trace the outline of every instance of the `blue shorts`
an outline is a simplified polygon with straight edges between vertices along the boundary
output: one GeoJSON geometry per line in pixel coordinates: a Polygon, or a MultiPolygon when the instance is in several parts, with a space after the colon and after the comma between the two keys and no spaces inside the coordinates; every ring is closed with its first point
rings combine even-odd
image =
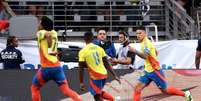
{"type": "Polygon", "coordinates": [[[57,84],[59,86],[62,84],[66,83],[66,79],[63,69],[60,67],[52,67],[50,68],[40,68],[36,74],[35,75],[32,82],[33,85],[39,86],[39,87],[44,85],[44,84],[50,80],[54,80],[57,84]]]}
{"type": "Polygon", "coordinates": [[[89,90],[90,92],[93,96],[97,94],[101,94],[102,92],[102,90],[106,82],[106,79],[102,79],[100,80],[91,80],[90,82],[90,86],[89,90]]]}
{"type": "MultiPolygon", "coordinates": [[[[166,82],[159,77],[155,72],[151,72],[151,73],[145,71],[143,76],[141,76],[138,80],[146,85],[148,85],[152,82],[151,81],[155,82],[156,85],[161,89],[166,89],[167,87],[167,86],[166,82]]],[[[164,74],[162,70],[159,71],[162,76],[164,77],[164,74]]]]}

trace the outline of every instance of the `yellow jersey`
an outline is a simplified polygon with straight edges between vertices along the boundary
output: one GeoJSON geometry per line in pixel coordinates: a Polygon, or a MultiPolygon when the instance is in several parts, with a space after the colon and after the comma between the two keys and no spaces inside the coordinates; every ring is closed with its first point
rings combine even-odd
{"type": "Polygon", "coordinates": [[[56,31],[55,30],[49,31],[43,30],[41,30],[37,32],[37,37],[39,50],[40,58],[40,62],[41,66],[45,68],[46,67],[56,67],[60,66],[60,63],[57,57],[58,56],[50,55],[48,51],[49,50],[51,50],[51,52],[57,52],[58,43],[58,39],[57,35],[58,35],[56,31]],[[48,47],[48,43],[46,37],[45,39],[45,34],[47,33],[51,33],[52,37],[52,45],[49,49],[48,47]]]}
{"type": "Polygon", "coordinates": [[[89,72],[90,77],[94,80],[98,80],[107,78],[107,71],[104,65],[102,58],[106,56],[106,54],[104,50],[100,47],[92,43],[89,44],[87,44],[81,51],[80,49],[79,56],[79,62],[86,62],[89,72]]]}
{"type": "Polygon", "coordinates": [[[147,72],[152,72],[156,69],[159,70],[160,69],[160,65],[158,59],[157,58],[157,54],[156,49],[152,42],[147,38],[145,38],[141,44],[141,51],[146,54],[145,51],[148,51],[148,57],[149,58],[145,59],[145,64],[144,62],[145,66],[144,70],[147,72]]]}

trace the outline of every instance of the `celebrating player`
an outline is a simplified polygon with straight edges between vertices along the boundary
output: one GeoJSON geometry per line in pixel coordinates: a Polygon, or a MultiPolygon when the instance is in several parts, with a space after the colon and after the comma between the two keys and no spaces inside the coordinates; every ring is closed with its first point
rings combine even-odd
{"type": "Polygon", "coordinates": [[[134,52],[137,55],[145,60],[144,66],[145,64],[144,71],[145,69],[144,75],[139,78],[139,81],[135,87],[135,92],[133,96],[135,96],[134,97],[133,101],[140,101],[140,99],[141,91],[148,85],[153,81],[159,87],[162,92],[173,95],[181,96],[186,97],[186,100],[189,101],[193,101],[192,94],[191,96],[190,91],[184,91],[186,92],[177,89],[173,87],[168,87],[162,70],[161,70],[159,62],[157,58],[157,54],[156,49],[152,42],[147,38],[147,35],[145,31],[144,27],[140,27],[136,32],[137,36],[137,38],[141,44],[141,50],[142,52],[136,50],[135,48],[131,47],[130,46],[130,51],[134,52]]]}
{"type": "Polygon", "coordinates": [[[40,93],[40,89],[44,84],[50,80],[54,80],[57,84],[64,95],[67,96],[71,97],[74,101],[82,101],[81,97],[75,92],[70,89],[67,82],[63,69],[60,67],[60,63],[58,59],[57,58],[57,49],[58,43],[57,32],[53,30],[53,22],[48,17],[44,16],[41,21],[39,28],[40,29],[37,34],[39,51],[40,55],[40,59],[41,67],[36,74],[33,79],[31,88],[32,96],[32,101],[41,101],[40,93]]]}
{"type": "Polygon", "coordinates": [[[113,96],[106,92],[102,91],[103,88],[105,84],[107,76],[107,70],[109,70],[112,74],[116,80],[120,81],[118,77],[116,75],[108,61],[105,51],[100,47],[92,43],[93,39],[93,33],[91,32],[86,32],[84,35],[84,39],[86,43],[86,45],[81,51],[80,49],[79,55],[79,59],[80,77],[80,86],[83,91],[85,87],[83,81],[83,75],[84,77],[83,70],[85,68],[87,68],[89,72],[90,78],[90,91],[91,93],[94,97],[95,101],[103,101],[103,99],[106,99],[110,101],[114,101],[115,98],[113,96]]]}

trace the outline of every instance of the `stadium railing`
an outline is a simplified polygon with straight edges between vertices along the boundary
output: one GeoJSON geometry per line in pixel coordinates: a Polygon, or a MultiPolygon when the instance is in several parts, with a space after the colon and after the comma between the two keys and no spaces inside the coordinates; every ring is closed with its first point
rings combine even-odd
{"type": "Polygon", "coordinates": [[[198,31],[198,27],[196,26],[196,22],[189,16],[182,6],[178,4],[175,0],[165,0],[165,5],[166,9],[165,7],[166,17],[166,33],[169,33],[169,36],[167,36],[171,39],[194,39],[198,38],[199,33],[198,31]]]}
{"type": "MultiPolygon", "coordinates": [[[[166,36],[165,29],[165,7],[164,5],[160,5],[159,6],[160,2],[156,3],[158,1],[154,1],[154,3],[151,3],[150,6],[151,9],[147,15],[147,20],[142,21],[141,14],[142,10],[141,10],[139,5],[132,5],[130,1],[131,0],[110,0],[112,1],[104,0],[95,0],[97,1],[89,0],[84,0],[86,1],[80,0],[65,0],[61,1],[55,0],[37,0],[33,1],[27,0],[9,0],[7,1],[11,7],[17,15],[27,15],[31,14],[30,11],[31,13],[29,6],[35,6],[37,10],[36,16],[40,19],[42,15],[46,15],[48,16],[54,20],[54,26],[56,30],[64,30],[66,33],[67,36],[74,36],[79,37],[83,32],[88,31],[90,30],[95,32],[97,28],[102,27],[107,29],[111,33],[110,36],[118,36],[117,32],[121,30],[126,31],[128,32],[130,36],[135,36],[134,30],[135,31],[141,21],[143,25],[148,25],[151,23],[157,24],[158,28],[159,37],[162,36],[166,36]],[[72,30],[72,32],[69,32],[65,31],[66,30],[72,30]]],[[[150,28],[150,35],[155,35],[154,33],[154,29],[150,28]]]]}

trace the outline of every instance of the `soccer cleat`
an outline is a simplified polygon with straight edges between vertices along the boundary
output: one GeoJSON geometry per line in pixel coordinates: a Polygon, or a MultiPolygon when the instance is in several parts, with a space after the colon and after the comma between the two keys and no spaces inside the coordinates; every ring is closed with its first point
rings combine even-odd
{"type": "Polygon", "coordinates": [[[193,101],[193,98],[191,92],[188,90],[184,92],[185,94],[186,101],[193,101]]]}

